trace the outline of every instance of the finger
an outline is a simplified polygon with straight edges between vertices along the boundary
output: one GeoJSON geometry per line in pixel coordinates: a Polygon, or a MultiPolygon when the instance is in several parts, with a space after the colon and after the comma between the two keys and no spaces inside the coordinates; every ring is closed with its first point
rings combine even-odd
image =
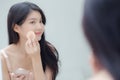
{"type": "Polygon", "coordinates": [[[28,39],[28,47],[31,48],[32,46],[32,40],[28,39]]]}
{"type": "Polygon", "coordinates": [[[15,80],[22,80],[26,77],[23,75],[19,75],[18,77],[18,74],[15,78],[15,80]]]}
{"type": "Polygon", "coordinates": [[[29,39],[35,38],[35,33],[33,31],[29,31],[27,34],[27,38],[31,38],[29,39]]]}
{"type": "Polygon", "coordinates": [[[17,78],[23,75],[19,74],[15,74],[14,77],[17,78]]]}
{"type": "Polygon", "coordinates": [[[34,38],[35,42],[39,42],[38,41],[37,37],[34,38]]]}
{"type": "Polygon", "coordinates": [[[35,39],[33,39],[32,42],[33,47],[36,47],[37,45],[37,41],[36,43],[35,39]]]}
{"type": "Polygon", "coordinates": [[[37,40],[36,45],[38,47],[40,47],[40,44],[37,40]]]}
{"type": "Polygon", "coordinates": [[[31,44],[31,40],[29,38],[26,42],[26,46],[29,46],[31,44]]]}
{"type": "Polygon", "coordinates": [[[22,75],[18,78],[21,80],[22,80],[26,77],[23,75],[22,75]]]}
{"type": "Polygon", "coordinates": [[[36,45],[35,39],[32,39],[31,42],[32,42],[32,46],[35,47],[36,45]]]}
{"type": "Polygon", "coordinates": [[[33,46],[34,48],[38,46],[37,45],[36,42],[33,42],[33,46]]]}
{"type": "Polygon", "coordinates": [[[27,40],[25,44],[26,49],[29,45],[29,41],[27,40]]]}
{"type": "Polygon", "coordinates": [[[35,38],[33,40],[32,38],[32,43],[33,47],[38,48],[39,46],[38,40],[35,38]]]}
{"type": "Polygon", "coordinates": [[[14,79],[15,75],[14,77],[15,74],[14,73],[10,73],[10,76],[11,80],[15,80],[14,79]]]}
{"type": "Polygon", "coordinates": [[[27,80],[34,80],[33,73],[31,71],[29,74],[29,79],[27,80]]]}

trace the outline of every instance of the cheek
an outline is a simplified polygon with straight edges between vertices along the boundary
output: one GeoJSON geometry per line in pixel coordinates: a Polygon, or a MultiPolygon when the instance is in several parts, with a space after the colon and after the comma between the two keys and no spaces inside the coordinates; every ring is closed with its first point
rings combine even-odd
{"type": "Polygon", "coordinates": [[[42,32],[46,31],[45,30],[45,27],[43,27],[42,32]]]}
{"type": "Polygon", "coordinates": [[[41,30],[42,34],[38,36],[37,35],[37,40],[40,41],[43,34],[45,30],[45,28],[43,26],[41,30]]]}
{"type": "Polygon", "coordinates": [[[29,31],[33,31],[34,30],[29,28],[26,28],[22,29],[20,34],[22,38],[23,37],[25,39],[27,39],[27,34],[29,31]]]}

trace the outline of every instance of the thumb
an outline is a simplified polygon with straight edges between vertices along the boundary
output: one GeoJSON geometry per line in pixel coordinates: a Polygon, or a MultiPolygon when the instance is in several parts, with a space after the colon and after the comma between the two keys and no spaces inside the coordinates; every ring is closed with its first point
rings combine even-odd
{"type": "Polygon", "coordinates": [[[24,78],[26,76],[22,75],[20,76],[20,80],[24,78]]]}
{"type": "Polygon", "coordinates": [[[16,80],[22,80],[26,77],[23,75],[22,75],[18,77],[17,76],[16,80]]]}
{"type": "Polygon", "coordinates": [[[29,74],[29,79],[27,80],[34,80],[33,73],[31,71],[29,74]]]}
{"type": "Polygon", "coordinates": [[[15,74],[14,73],[10,73],[10,78],[13,80],[15,76],[15,74]]]}

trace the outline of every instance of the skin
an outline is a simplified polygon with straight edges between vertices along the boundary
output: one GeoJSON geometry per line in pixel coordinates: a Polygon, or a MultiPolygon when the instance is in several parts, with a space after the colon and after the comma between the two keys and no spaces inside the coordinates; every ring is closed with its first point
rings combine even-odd
{"type": "MultiPolygon", "coordinates": [[[[4,57],[3,56],[2,54],[1,56],[3,71],[3,76],[4,80],[10,80],[10,76],[8,75],[11,75],[12,79],[13,80],[52,80],[52,72],[47,66],[45,73],[43,70],[41,59],[41,57],[40,52],[41,52],[40,48],[40,44],[38,42],[41,38],[42,35],[44,31],[44,25],[43,25],[41,16],[39,12],[35,11],[31,11],[31,12],[26,19],[24,23],[20,26],[16,24],[15,23],[14,30],[14,31],[18,33],[20,38],[18,43],[16,44],[12,44],[8,46],[4,49],[3,49],[7,54],[9,58],[10,63],[12,66],[12,70],[10,71],[14,71],[19,68],[23,68],[28,70],[32,72],[27,75],[27,77],[21,74],[8,73],[8,70],[6,62],[4,57]],[[34,33],[35,37],[36,38],[34,38],[27,37],[27,35],[29,31],[32,31],[34,33]],[[33,77],[34,75],[34,79],[32,79],[33,77]]],[[[31,36],[33,37],[33,35],[29,35],[31,36]]]]}
{"type": "Polygon", "coordinates": [[[100,65],[98,60],[97,59],[94,55],[95,54],[91,54],[90,58],[90,62],[93,73],[93,76],[88,80],[114,80],[109,72],[103,67],[101,66],[103,65],[100,65]]]}

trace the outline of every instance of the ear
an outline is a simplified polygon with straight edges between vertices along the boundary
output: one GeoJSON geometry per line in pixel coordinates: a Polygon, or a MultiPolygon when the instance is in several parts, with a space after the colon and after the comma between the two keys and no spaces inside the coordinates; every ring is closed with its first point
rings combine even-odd
{"type": "Polygon", "coordinates": [[[15,32],[19,33],[20,29],[20,26],[16,24],[15,23],[14,30],[15,32]]]}
{"type": "Polygon", "coordinates": [[[98,73],[101,69],[101,65],[100,65],[98,60],[93,53],[90,55],[90,64],[92,68],[92,70],[94,74],[98,73]]]}

